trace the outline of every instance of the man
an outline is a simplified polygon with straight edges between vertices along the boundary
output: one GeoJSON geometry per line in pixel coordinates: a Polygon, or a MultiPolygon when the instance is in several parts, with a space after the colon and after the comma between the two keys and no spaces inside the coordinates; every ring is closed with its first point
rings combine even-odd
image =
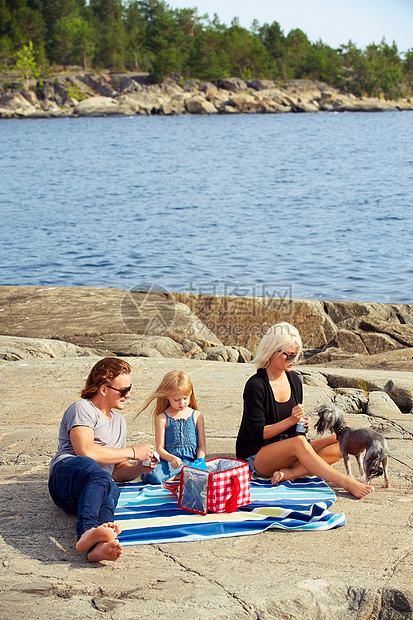
{"type": "Polygon", "coordinates": [[[116,410],[123,410],[130,396],[131,384],[131,366],[123,359],[107,357],[99,361],[91,370],[79,400],[72,404],[65,412],[60,425],[58,451],[50,463],[49,491],[55,504],[66,512],[78,515],[76,549],[80,552],[87,552],[87,557],[90,562],[105,560],[116,561],[122,554],[122,547],[117,537],[121,531],[120,525],[114,522],[114,512],[119,496],[119,489],[115,483],[128,481],[148,472],[156,466],[156,459],[152,459],[154,447],[148,444],[126,448],[126,422],[124,416],[116,410]],[[150,466],[143,466],[142,461],[152,458],[150,466]]]}

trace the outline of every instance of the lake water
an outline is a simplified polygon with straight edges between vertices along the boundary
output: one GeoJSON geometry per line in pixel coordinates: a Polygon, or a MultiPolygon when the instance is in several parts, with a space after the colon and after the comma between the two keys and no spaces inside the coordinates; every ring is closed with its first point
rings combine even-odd
{"type": "Polygon", "coordinates": [[[169,290],[207,293],[285,296],[297,298],[397,302],[413,302],[412,230],[413,226],[413,114],[408,112],[157,117],[123,117],[0,121],[0,159],[1,261],[0,284],[13,285],[116,287],[128,289],[145,286],[169,290]]]}

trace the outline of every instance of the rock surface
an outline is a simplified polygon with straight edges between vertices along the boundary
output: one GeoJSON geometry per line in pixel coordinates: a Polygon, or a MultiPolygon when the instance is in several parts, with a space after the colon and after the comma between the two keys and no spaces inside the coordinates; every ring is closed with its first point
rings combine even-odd
{"type": "MultiPolygon", "coordinates": [[[[361,413],[346,413],[347,422],[353,426],[373,426],[386,435],[390,451],[390,488],[384,490],[382,478],[374,479],[375,492],[359,502],[335,486],[337,501],[331,511],[345,513],[347,525],[336,530],[313,532],[270,531],[259,535],[205,541],[125,547],[123,557],[117,562],[92,566],[75,549],[75,517],[66,515],[53,504],[47,492],[48,462],[56,450],[58,427],[64,409],[77,398],[90,368],[98,358],[32,359],[4,362],[0,366],[0,382],[2,393],[2,415],[0,419],[0,481],[2,493],[0,552],[0,617],[5,620],[60,620],[69,616],[75,620],[110,618],[114,620],[168,618],[191,620],[288,619],[337,620],[408,620],[413,614],[412,560],[413,496],[413,466],[412,457],[413,415],[398,411],[396,418],[383,412],[377,418],[361,413]]],[[[243,386],[254,370],[253,365],[191,359],[151,359],[131,357],[133,389],[126,411],[129,443],[153,441],[152,423],[148,411],[132,421],[138,406],[168,370],[181,367],[191,375],[200,409],[205,414],[208,458],[234,455],[235,438],[241,415],[243,386]]],[[[344,385],[362,382],[372,387],[389,387],[389,381],[411,386],[412,374],[385,371],[343,370],[309,366],[298,367],[305,380],[304,401],[307,411],[334,395],[364,391],[344,385]]],[[[334,466],[344,471],[342,462],[334,466]]]]}
{"type": "Polygon", "coordinates": [[[8,118],[74,116],[93,116],[151,114],[171,115],[182,114],[281,113],[285,112],[302,113],[312,113],[330,111],[342,112],[404,110],[413,110],[413,99],[391,100],[360,98],[345,93],[324,83],[305,80],[290,80],[282,84],[269,80],[242,80],[238,78],[229,78],[221,80],[215,85],[194,80],[187,80],[182,83],[171,81],[157,85],[149,84],[147,75],[92,74],[82,73],[71,75],[64,73],[55,76],[54,80],[44,80],[42,84],[31,81],[31,90],[25,91],[16,83],[11,86],[0,86],[0,118],[8,118]]]}
{"type": "Polygon", "coordinates": [[[0,334],[11,336],[60,340],[106,354],[142,356],[187,357],[215,360],[249,362],[261,337],[271,325],[285,320],[297,326],[303,338],[305,363],[356,368],[373,368],[413,371],[413,349],[410,345],[413,329],[411,304],[390,304],[296,300],[267,295],[258,297],[226,296],[113,289],[0,286],[0,334]]]}

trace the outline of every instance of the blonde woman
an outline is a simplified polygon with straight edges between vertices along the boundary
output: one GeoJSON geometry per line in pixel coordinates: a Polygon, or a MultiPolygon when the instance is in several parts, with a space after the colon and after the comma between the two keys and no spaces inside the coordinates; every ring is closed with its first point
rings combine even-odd
{"type": "Polygon", "coordinates": [[[156,401],[153,413],[155,425],[155,444],[161,460],[154,470],[141,476],[143,481],[152,484],[158,484],[180,472],[183,466],[188,464],[198,458],[205,458],[206,450],[206,441],[203,415],[198,411],[192,383],[189,375],[180,369],[166,374],[159,385],[138,410],[137,416],[153,402],[156,401]]]}
{"type": "Polygon", "coordinates": [[[251,472],[266,477],[272,477],[273,485],[285,480],[291,481],[309,473],[331,482],[337,483],[357,498],[361,498],[374,490],[371,486],[364,484],[337,471],[330,465],[342,458],[335,435],[315,439],[310,442],[302,435],[297,435],[296,426],[301,419],[305,420],[306,430],[310,428],[309,419],[305,417],[305,412],[302,402],[303,392],[300,377],[292,370],[302,351],[302,343],[298,330],[288,323],[284,322],[272,326],[259,343],[254,361],[258,371],[248,380],[244,390],[244,410],[236,444],[237,457],[248,462],[251,472]]]}

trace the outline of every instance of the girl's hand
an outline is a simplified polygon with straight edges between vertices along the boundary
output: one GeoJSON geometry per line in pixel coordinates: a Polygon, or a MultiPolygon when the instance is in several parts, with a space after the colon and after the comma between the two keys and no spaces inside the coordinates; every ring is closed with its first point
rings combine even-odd
{"type": "Polygon", "coordinates": [[[179,457],[175,456],[174,456],[172,460],[170,461],[172,468],[176,469],[182,466],[182,461],[179,457]]]}
{"type": "Polygon", "coordinates": [[[311,420],[307,417],[304,419],[306,427],[306,432],[310,432],[309,431],[311,428],[311,420]]]}
{"type": "Polygon", "coordinates": [[[305,414],[304,407],[302,404],[298,404],[292,409],[290,418],[293,422],[293,424],[296,424],[305,414]]]}
{"type": "Polygon", "coordinates": [[[153,459],[152,458],[154,450],[154,446],[150,444],[141,444],[143,445],[136,446],[134,447],[135,455],[135,460],[142,461],[153,459]]]}

